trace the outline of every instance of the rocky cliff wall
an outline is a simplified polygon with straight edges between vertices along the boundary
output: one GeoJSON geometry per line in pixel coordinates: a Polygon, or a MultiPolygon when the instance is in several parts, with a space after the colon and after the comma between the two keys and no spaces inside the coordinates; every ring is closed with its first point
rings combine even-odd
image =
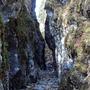
{"type": "MultiPolygon", "coordinates": [[[[61,83],[60,86],[60,90],[77,90],[75,89],[82,90],[89,90],[89,71],[89,61],[90,57],[89,53],[90,36],[89,38],[90,32],[89,26],[90,28],[90,13],[89,15],[90,9],[90,1],[88,0],[51,0],[47,0],[45,8],[47,12],[46,29],[46,40],[50,48],[53,48],[55,52],[56,64],[58,69],[58,73],[59,79],[61,83]],[[53,43],[52,41],[53,38],[53,43]],[[88,84],[86,84],[87,82],[88,84]]],[[[53,53],[53,50],[52,51],[53,53]]]]}
{"type": "MultiPolygon", "coordinates": [[[[0,85],[1,87],[3,84],[2,90],[15,90],[23,88],[26,88],[27,85],[31,83],[35,83],[37,81],[38,77],[38,69],[45,69],[44,53],[44,49],[45,45],[44,40],[39,30],[39,24],[37,21],[35,13],[35,4],[36,4],[34,0],[1,0],[0,3],[0,17],[1,15],[0,22],[0,38],[2,43],[2,47],[0,46],[0,50],[2,49],[2,55],[0,51],[0,54],[2,57],[2,62],[1,62],[0,63],[1,66],[0,71],[0,84],[2,80],[2,84],[0,85]]],[[[1,60],[0,58],[0,62],[1,60]]],[[[1,45],[1,42],[0,44],[1,45]]]]}

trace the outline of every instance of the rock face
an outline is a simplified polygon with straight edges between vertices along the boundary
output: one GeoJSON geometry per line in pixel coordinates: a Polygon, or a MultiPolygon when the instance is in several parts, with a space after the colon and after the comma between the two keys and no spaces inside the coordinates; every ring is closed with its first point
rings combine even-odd
{"type": "Polygon", "coordinates": [[[45,24],[45,39],[48,46],[52,51],[53,60],[53,64],[55,71],[57,71],[57,67],[55,55],[55,49],[56,45],[55,47],[55,41],[53,36],[50,31],[49,26],[49,20],[48,16],[47,16],[45,24]]]}
{"type": "Polygon", "coordinates": [[[90,22],[89,20],[90,2],[89,0],[69,0],[47,0],[45,8],[47,12],[46,29],[46,40],[49,46],[49,48],[53,48],[54,50],[54,51],[52,50],[53,53],[55,50],[55,56],[56,64],[58,68],[58,73],[60,81],[60,90],[77,90],[75,89],[82,90],[88,90],[90,89],[89,85],[89,80],[86,80],[90,78],[89,73],[89,62],[90,58],[89,51],[90,37],[89,39],[90,31],[90,22]],[[87,82],[88,84],[86,84],[87,82]]]}
{"type": "Polygon", "coordinates": [[[67,33],[67,32],[63,26],[62,25],[62,20],[60,16],[59,15],[60,12],[57,11],[61,10],[60,4],[61,5],[59,1],[59,5],[57,1],[53,1],[53,0],[51,1],[47,0],[45,10],[46,8],[47,13],[46,28],[46,34],[47,32],[46,36],[46,40],[50,48],[52,48],[52,52],[55,54],[53,54],[54,58],[54,62],[56,62],[54,64],[58,72],[58,75],[61,79],[61,74],[64,68],[65,69],[70,69],[72,66],[73,62],[68,56],[66,52],[66,50],[64,46],[64,42],[65,36],[67,33]]]}
{"type": "MultiPolygon", "coordinates": [[[[32,83],[37,83],[34,88],[38,89],[37,88],[37,87],[42,89],[44,84],[44,90],[47,85],[46,89],[51,89],[53,90],[52,85],[53,87],[56,82],[56,87],[53,89],[64,90],[90,90],[90,0],[46,0],[46,4],[45,7],[47,14],[47,16],[45,24],[45,40],[44,40],[40,31],[39,30],[39,24],[36,18],[35,8],[36,2],[36,0],[0,0],[0,90],[15,90],[26,89],[26,86],[32,86],[32,83]],[[50,63],[46,65],[45,56],[45,47],[46,43],[51,51],[52,51],[53,61],[53,62],[52,68],[50,63]],[[58,81],[56,77],[53,75],[56,73],[56,76],[58,72],[59,85],[59,89],[58,86],[58,81]],[[47,65],[50,70],[43,71],[43,72],[39,70],[45,70],[47,65]],[[41,77],[41,81],[40,82],[36,81],[41,77]],[[55,72],[53,72],[53,67],[54,67],[55,72]],[[47,83],[50,84],[48,88],[47,83]],[[56,81],[52,83],[53,79],[54,80],[56,81]]],[[[50,60],[47,61],[50,62],[50,60]]]]}
{"type": "Polygon", "coordinates": [[[37,31],[35,33],[35,43],[34,41],[35,49],[35,57],[36,61],[41,69],[46,69],[45,60],[45,42],[40,31],[39,30],[39,25],[37,23],[37,31]]]}
{"type": "Polygon", "coordinates": [[[24,88],[30,83],[34,83],[37,81],[38,77],[38,69],[46,69],[44,54],[45,42],[39,30],[39,25],[36,19],[35,10],[35,0],[5,0],[5,2],[2,0],[0,2],[1,6],[0,7],[0,14],[2,18],[2,23],[0,20],[0,34],[2,33],[2,36],[0,35],[0,41],[1,39],[0,46],[0,54],[2,57],[2,61],[1,58],[0,59],[0,78],[2,82],[2,84],[0,83],[0,87],[3,85],[4,90],[17,90],[23,88],[24,88]],[[2,51],[3,55],[2,56],[1,54],[1,41],[3,45],[2,51]]]}
{"type": "MultiPolygon", "coordinates": [[[[0,72],[1,74],[1,70],[2,60],[2,42],[1,33],[2,21],[0,16],[0,72]]],[[[3,90],[4,90],[3,85],[1,79],[0,81],[0,89],[3,90]]],[[[0,80],[2,76],[0,73],[0,80]]]]}

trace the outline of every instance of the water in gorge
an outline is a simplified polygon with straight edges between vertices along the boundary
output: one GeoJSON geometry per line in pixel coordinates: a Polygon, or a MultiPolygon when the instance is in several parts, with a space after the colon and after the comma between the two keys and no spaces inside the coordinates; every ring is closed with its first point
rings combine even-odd
{"type": "Polygon", "coordinates": [[[90,36],[90,0],[36,0],[0,0],[0,90],[90,90],[90,36]]]}

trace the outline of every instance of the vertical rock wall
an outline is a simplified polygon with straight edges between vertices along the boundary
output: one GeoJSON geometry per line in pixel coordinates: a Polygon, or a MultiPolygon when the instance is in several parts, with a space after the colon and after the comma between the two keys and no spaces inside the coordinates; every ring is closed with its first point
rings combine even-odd
{"type": "MultiPolygon", "coordinates": [[[[4,3],[1,1],[0,14],[1,15],[4,27],[3,27],[5,31],[3,35],[6,43],[8,44],[6,45],[5,43],[5,49],[6,47],[7,53],[6,51],[2,51],[3,55],[3,61],[2,59],[3,64],[1,66],[3,65],[4,66],[0,69],[4,70],[1,72],[0,70],[0,75],[5,74],[3,76],[3,77],[0,76],[1,77],[0,80],[2,81],[4,89],[7,90],[15,90],[23,88],[26,88],[27,85],[33,82],[34,83],[37,81],[38,77],[38,69],[44,69],[47,67],[45,66],[44,53],[45,43],[43,38],[39,30],[39,24],[37,21],[35,11],[35,7],[36,1],[32,0],[15,0],[17,1],[11,0],[6,0],[6,2],[4,3]],[[7,56],[4,58],[5,54],[7,56]],[[7,69],[5,68],[8,67],[7,69]],[[4,62],[5,61],[7,62],[4,62]]],[[[0,33],[0,35],[2,31],[0,26],[0,33]]],[[[1,34],[0,37],[1,39],[1,34]]],[[[2,85],[1,83],[0,86],[2,85]]],[[[1,50],[1,46],[0,48],[1,50]]]]}
{"type": "Polygon", "coordinates": [[[48,44],[49,48],[53,48],[54,50],[54,51],[52,50],[53,53],[55,50],[55,57],[56,63],[58,70],[59,79],[61,83],[60,86],[60,90],[72,90],[77,89],[82,90],[89,90],[87,89],[86,89],[85,84],[89,87],[89,83],[90,82],[85,79],[87,76],[89,79],[89,74],[87,69],[89,69],[89,63],[84,63],[87,62],[88,62],[89,58],[90,55],[88,54],[89,50],[85,52],[82,51],[86,49],[84,47],[82,50],[82,45],[84,41],[84,43],[86,48],[88,43],[89,45],[89,42],[90,38],[88,37],[90,29],[89,30],[90,24],[89,25],[90,21],[89,14],[90,8],[90,4],[89,0],[69,0],[47,0],[45,8],[47,12],[46,29],[46,41],[48,44]],[[87,41],[85,43],[84,39],[85,40],[87,41]],[[87,81],[84,82],[84,79],[87,81]],[[88,33],[88,34],[86,33],[87,31],[88,33]],[[88,82],[88,85],[86,83],[88,82]],[[84,33],[84,37],[83,35],[84,33]],[[88,60],[87,58],[88,56],[88,60]],[[83,56],[84,55],[86,56],[83,56]],[[82,86],[79,86],[80,85],[82,86]]]}

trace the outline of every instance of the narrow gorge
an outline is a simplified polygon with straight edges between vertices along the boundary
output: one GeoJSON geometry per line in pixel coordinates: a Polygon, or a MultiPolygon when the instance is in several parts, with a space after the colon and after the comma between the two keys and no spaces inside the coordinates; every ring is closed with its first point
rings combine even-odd
{"type": "Polygon", "coordinates": [[[90,90],[90,0],[0,0],[0,90],[90,90]]]}

